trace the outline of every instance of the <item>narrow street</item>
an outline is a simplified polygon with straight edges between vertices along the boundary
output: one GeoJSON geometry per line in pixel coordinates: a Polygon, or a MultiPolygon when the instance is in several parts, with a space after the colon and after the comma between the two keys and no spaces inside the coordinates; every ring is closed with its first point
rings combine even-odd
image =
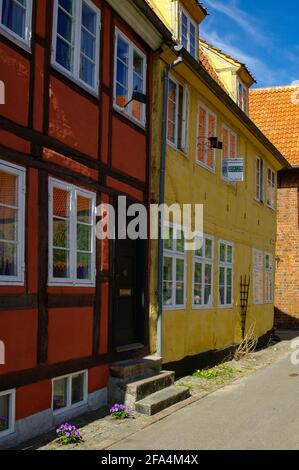
{"type": "Polygon", "coordinates": [[[298,401],[299,379],[299,366],[291,365],[289,354],[280,361],[258,371],[251,375],[221,389],[201,400],[182,409],[162,420],[111,447],[110,450],[134,450],[139,449],[152,450],[159,449],[180,450],[195,449],[204,450],[208,449],[217,450],[244,450],[299,449],[299,412],[298,401]]]}

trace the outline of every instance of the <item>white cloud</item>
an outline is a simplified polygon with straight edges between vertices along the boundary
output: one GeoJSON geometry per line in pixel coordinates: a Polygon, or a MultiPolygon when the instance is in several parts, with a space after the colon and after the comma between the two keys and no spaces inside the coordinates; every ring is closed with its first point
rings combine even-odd
{"type": "Polygon", "coordinates": [[[269,36],[264,34],[261,27],[258,23],[257,19],[252,17],[238,7],[238,4],[236,0],[226,1],[225,3],[218,0],[204,0],[204,5],[221,13],[222,13],[228,17],[236,23],[248,34],[257,42],[265,44],[271,43],[269,36]]]}

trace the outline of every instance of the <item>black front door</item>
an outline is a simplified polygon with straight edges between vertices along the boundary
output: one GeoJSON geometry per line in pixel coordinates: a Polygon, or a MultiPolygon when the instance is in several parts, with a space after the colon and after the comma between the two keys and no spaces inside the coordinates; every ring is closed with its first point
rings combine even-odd
{"type": "Polygon", "coordinates": [[[146,300],[145,295],[146,290],[147,242],[144,240],[132,240],[128,239],[122,240],[117,239],[114,241],[113,272],[114,281],[112,292],[113,319],[112,323],[113,335],[113,348],[138,344],[144,344],[145,332],[145,304],[146,300]]]}

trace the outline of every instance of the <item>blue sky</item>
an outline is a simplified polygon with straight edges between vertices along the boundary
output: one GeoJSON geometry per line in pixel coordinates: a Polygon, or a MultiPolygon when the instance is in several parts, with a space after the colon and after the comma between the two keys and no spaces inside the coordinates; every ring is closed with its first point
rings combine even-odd
{"type": "Polygon", "coordinates": [[[202,23],[200,27],[200,33],[202,37],[247,65],[257,80],[257,87],[265,87],[290,84],[299,80],[299,0],[202,0],[202,4],[207,8],[209,15],[202,23]]]}

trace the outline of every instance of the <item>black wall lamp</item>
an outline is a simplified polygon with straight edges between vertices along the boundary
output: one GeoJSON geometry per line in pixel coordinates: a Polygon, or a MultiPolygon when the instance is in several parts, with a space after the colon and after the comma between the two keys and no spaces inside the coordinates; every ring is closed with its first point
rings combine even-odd
{"type": "Polygon", "coordinates": [[[216,149],[222,150],[223,148],[223,142],[219,141],[217,137],[210,137],[209,139],[211,146],[211,148],[216,149]]]}
{"type": "Polygon", "coordinates": [[[147,103],[147,95],[146,95],[143,93],[136,91],[134,91],[132,95],[132,98],[125,104],[124,108],[126,108],[132,101],[136,101],[146,105],[147,103]]]}

